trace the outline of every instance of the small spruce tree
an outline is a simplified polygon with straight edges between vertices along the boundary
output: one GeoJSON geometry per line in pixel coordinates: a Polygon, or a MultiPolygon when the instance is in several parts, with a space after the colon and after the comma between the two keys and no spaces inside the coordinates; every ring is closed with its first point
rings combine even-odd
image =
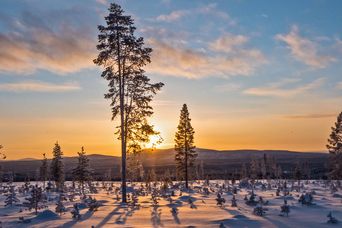
{"type": "Polygon", "coordinates": [[[10,186],[9,192],[6,194],[5,205],[6,206],[11,206],[15,203],[19,202],[19,200],[16,196],[16,194],[14,186],[10,186]]]}
{"type": "Polygon", "coordinates": [[[302,172],[301,165],[298,163],[297,162],[294,172],[294,176],[298,183],[298,191],[300,191],[300,183],[302,176],[302,172]]]}
{"type": "Polygon", "coordinates": [[[45,185],[48,178],[48,165],[46,155],[44,152],[43,157],[42,163],[39,170],[39,172],[40,180],[43,181],[43,189],[45,189],[45,185]]]}
{"type": "Polygon", "coordinates": [[[72,170],[72,175],[73,173],[74,180],[78,182],[81,190],[81,192],[84,196],[84,189],[85,183],[91,180],[92,171],[91,171],[89,163],[89,160],[84,149],[84,147],[82,147],[80,152],[78,152],[78,162],[77,167],[72,170]]]}
{"type": "Polygon", "coordinates": [[[56,209],[55,207],[56,214],[57,212],[60,216],[61,215],[66,212],[66,209],[63,203],[63,197],[61,195],[61,193],[56,204],[56,209]]]}
{"type": "Polygon", "coordinates": [[[342,111],[338,116],[334,127],[331,128],[331,132],[330,136],[328,140],[327,149],[329,150],[330,156],[330,175],[331,179],[341,179],[342,177],[342,111]]]}
{"type": "Polygon", "coordinates": [[[53,149],[53,159],[52,159],[50,168],[51,176],[55,182],[57,190],[57,191],[61,191],[63,189],[64,183],[64,165],[62,159],[63,151],[62,153],[61,148],[57,141],[53,149]]]}
{"type": "Polygon", "coordinates": [[[33,186],[30,192],[30,196],[24,199],[28,200],[27,201],[26,203],[25,201],[23,205],[27,207],[30,210],[34,209],[36,215],[38,212],[38,211],[42,206],[42,189],[36,185],[34,186],[33,186]]]}

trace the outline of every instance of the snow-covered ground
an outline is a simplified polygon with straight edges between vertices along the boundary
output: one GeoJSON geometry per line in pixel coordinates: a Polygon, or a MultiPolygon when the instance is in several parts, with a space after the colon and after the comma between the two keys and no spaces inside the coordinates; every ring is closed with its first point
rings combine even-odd
{"type": "MultiPolygon", "coordinates": [[[[47,208],[39,210],[38,215],[25,209],[22,205],[29,193],[18,192],[19,187],[24,183],[14,183],[20,202],[15,205],[6,207],[4,202],[6,197],[4,192],[0,197],[0,219],[3,227],[126,227],[312,227],[341,227],[342,221],[342,190],[338,189],[332,193],[330,185],[323,181],[302,181],[302,185],[300,192],[290,190],[292,184],[288,182],[287,187],[290,192],[286,197],[290,210],[289,216],[280,216],[280,206],[284,204],[284,193],[280,190],[280,195],[276,196],[277,187],[282,185],[273,180],[269,186],[265,180],[263,187],[260,182],[255,184],[256,201],[262,196],[266,212],[265,216],[258,216],[252,213],[255,206],[246,205],[244,197],[251,194],[251,187],[239,187],[239,183],[232,184],[225,180],[210,181],[209,187],[202,181],[194,182],[190,192],[180,191],[174,187],[174,196],[168,197],[162,197],[163,191],[154,192],[159,196],[154,204],[149,190],[144,187],[146,183],[135,183],[129,192],[135,191],[139,192],[137,205],[128,204],[123,206],[117,199],[117,190],[120,185],[116,182],[106,182],[104,188],[102,181],[96,184],[97,194],[86,193],[96,199],[100,206],[96,211],[89,211],[77,193],[74,202],[66,200],[62,202],[66,208],[66,212],[60,215],[55,213],[57,193],[49,193],[49,200],[46,204],[47,208]],[[313,205],[302,205],[298,200],[301,194],[307,192],[311,192],[313,197],[313,205]],[[80,203],[80,220],[73,219],[71,212],[75,203],[80,203]],[[340,224],[327,224],[327,215],[330,211],[340,224]],[[216,200],[218,192],[222,192],[222,196],[226,201],[223,206],[218,206],[216,200]],[[235,195],[237,202],[237,207],[231,207],[231,201],[235,187],[237,191],[235,195]],[[19,222],[19,217],[24,217],[24,221],[19,222]]],[[[68,182],[70,193],[74,190],[68,182]]],[[[170,188],[166,193],[171,193],[170,188]]],[[[157,189],[161,187],[157,183],[157,189]]]]}

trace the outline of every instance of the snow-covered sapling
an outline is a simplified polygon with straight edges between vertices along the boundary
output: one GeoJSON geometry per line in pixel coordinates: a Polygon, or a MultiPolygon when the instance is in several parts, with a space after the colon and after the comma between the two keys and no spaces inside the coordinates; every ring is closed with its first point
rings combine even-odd
{"type": "Polygon", "coordinates": [[[16,196],[16,194],[14,186],[10,186],[9,192],[6,195],[5,204],[6,208],[7,206],[11,206],[15,203],[18,203],[19,201],[19,200],[16,196]]]}
{"type": "Polygon", "coordinates": [[[261,206],[263,205],[259,204],[254,208],[253,213],[258,216],[264,216],[266,213],[266,209],[261,206]]]}
{"type": "Polygon", "coordinates": [[[233,194],[237,194],[237,189],[234,185],[233,190],[233,194]]]}
{"type": "Polygon", "coordinates": [[[246,195],[245,199],[247,198],[246,203],[246,204],[250,206],[254,206],[258,204],[259,203],[255,200],[256,194],[255,196],[254,191],[252,191],[250,196],[248,199],[247,196],[246,195]]]}
{"type": "Polygon", "coordinates": [[[220,207],[224,206],[225,200],[219,192],[217,195],[216,202],[217,200],[217,205],[222,206],[220,207]]]}
{"type": "Polygon", "coordinates": [[[97,211],[98,207],[100,206],[96,199],[91,197],[90,195],[87,201],[87,206],[89,207],[89,211],[97,211]]]}
{"type": "Polygon", "coordinates": [[[35,210],[35,214],[37,214],[39,209],[43,208],[45,206],[43,205],[42,204],[42,189],[36,185],[37,186],[33,186],[30,193],[30,196],[26,198],[27,202],[24,202],[24,206],[28,207],[29,211],[30,210],[34,209],[35,210]]]}
{"type": "Polygon", "coordinates": [[[290,208],[288,204],[287,205],[287,201],[288,200],[284,199],[284,203],[281,207],[281,214],[279,215],[288,217],[288,215],[290,212],[290,208]]]}
{"type": "Polygon", "coordinates": [[[233,195],[233,197],[231,201],[231,207],[237,207],[237,201],[235,197],[235,195],[233,195]]]}
{"type": "Polygon", "coordinates": [[[63,200],[62,202],[63,197],[60,195],[56,204],[55,212],[61,215],[66,212],[66,209],[64,205],[63,204],[63,200]]]}
{"type": "Polygon", "coordinates": [[[74,219],[78,220],[82,217],[81,216],[79,212],[78,203],[75,203],[73,206],[73,208],[71,212],[73,220],[74,219]]]}
{"type": "Polygon", "coordinates": [[[298,201],[299,202],[303,204],[304,205],[312,205],[313,197],[311,193],[305,193],[305,195],[303,194],[301,195],[298,201]]]}
{"type": "Polygon", "coordinates": [[[337,224],[338,222],[338,220],[334,217],[333,216],[331,210],[327,216],[329,219],[327,222],[327,223],[332,224],[337,224]]]}

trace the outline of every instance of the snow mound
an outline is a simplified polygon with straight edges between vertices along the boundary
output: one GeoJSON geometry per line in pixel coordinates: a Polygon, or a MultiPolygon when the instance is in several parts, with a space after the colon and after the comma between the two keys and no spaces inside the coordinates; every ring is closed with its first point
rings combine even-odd
{"type": "Polygon", "coordinates": [[[342,198],[342,195],[341,195],[337,193],[333,194],[333,197],[336,198],[342,198]]]}
{"type": "MultiPolygon", "coordinates": [[[[285,199],[288,200],[294,200],[296,199],[292,196],[287,195],[286,197],[285,195],[285,199]]],[[[279,196],[281,197],[277,197],[274,199],[279,199],[283,200],[284,198],[284,196],[279,196]]]]}
{"type": "Polygon", "coordinates": [[[50,210],[45,210],[39,213],[38,214],[35,218],[35,219],[40,220],[47,220],[58,219],[59,217],[56,213],[50,210]]]}
{"type": "Polygon", "coordinates": [[[188,201],[190,198],[192,201],[193,202],[197,200],[197,199],[193,197],[189,196],[183,196],[179,197],[179,200],[184,201],[188,201]]]}
{"type": "Polygon", "coordinates": [[[235,215],[231,218],[238,219],[247,219],[249,218],[244,215],[240,214],[239,215],[235,215]]]}

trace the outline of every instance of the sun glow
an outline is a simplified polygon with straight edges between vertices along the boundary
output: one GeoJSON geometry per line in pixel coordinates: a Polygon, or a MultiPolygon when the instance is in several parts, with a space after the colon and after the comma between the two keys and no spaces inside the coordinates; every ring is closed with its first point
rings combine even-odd
{"type": "Polygon", "coordinates": [[[163,138],[159,135],[152,135],[150,136],[150,140],[149,142],[145,144],[145,147],[149,149],[154,149],[158,147],[162,146],[163,138]]]}

